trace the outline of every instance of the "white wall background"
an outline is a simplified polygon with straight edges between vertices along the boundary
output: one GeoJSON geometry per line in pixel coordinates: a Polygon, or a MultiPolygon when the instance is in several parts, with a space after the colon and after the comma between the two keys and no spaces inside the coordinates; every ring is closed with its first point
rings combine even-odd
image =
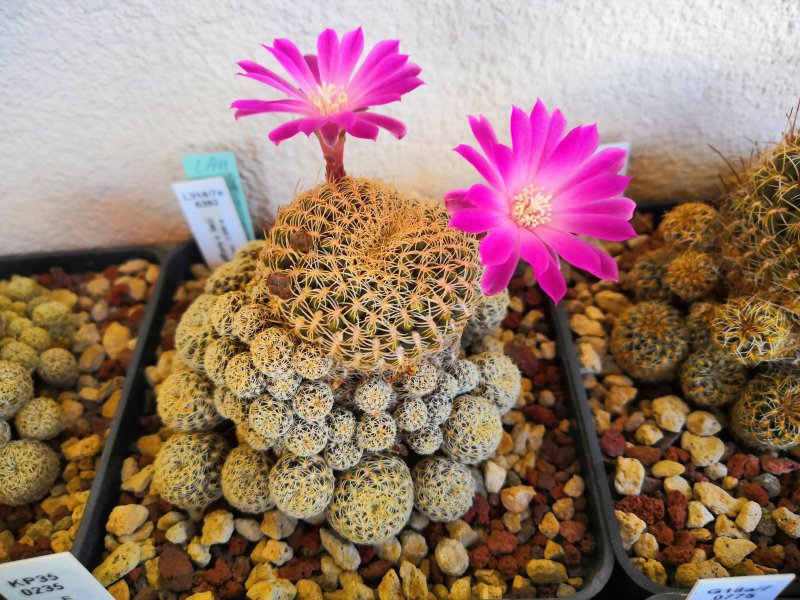
{"type": "Polygon", "coordinates": [[[0,253],[184,239],[188,234],[169,183],[182,177],[181,154],[231,149],[236,153],[243,171],[245,189],[256,221],[270,216],[298,190],[312,186],[324,173],[317,145],[300,136],[275,147],[266,140],[267,131],[285,118],[276,114],[235,121],[227,106],[238,97],[274,97],[266,86],[236,77],[235,61],[246,58],[274,64],[258,43],[288,36],[310,52],[318,32],[329,25],[341,32],[362,24],[369,44],[393,36],[423,69],[424,86],[383,111],[406,121],[410,132],[402,143],[383,133],[377,143],[349,140],[345,159],[349,173],[393,180],[405,188],[439,196],[448,189],[474,182],[476,175],[450,148],[471,138],[464,114],[483,112],[506,130],[511,102],[529,108],[537,96],[563,109],[570,123],[598,122],[603,141],[631,140],[631,196],[641,199],[714,194],[722,164],[707,143],[728,155],[749,155],[753,141],[774,140],[784,128],[785,114],[800,96],[800,3],[796,0],[500,0],[489,2],[471,0],[0,0],[0,253]]]}

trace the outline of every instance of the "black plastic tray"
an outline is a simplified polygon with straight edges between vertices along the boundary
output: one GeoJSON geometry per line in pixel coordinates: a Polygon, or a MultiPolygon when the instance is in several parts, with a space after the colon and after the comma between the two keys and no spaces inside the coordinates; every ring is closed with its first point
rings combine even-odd
{"type": "MultiPolygon", "coordinates": [[[[7,278],[15,274],[27,276],[45,274],[52,268],[61,268],[67,273],[100,272],[111,266],[121,264],[132,259],[144,259],[159,266],[164,260],[164,251],[152,246],[128,247],[19,255],[0,256],[0,278],[7,278]]],[[[122,420],[122,412],[128,407],[134,375],[138,370],[142,354],[143,338],[151,329],[150,322],[154,314],[154,305],[160,283],[160,276],[155,285],[140,325],[136,348],[131,357],[117,411],[111,422],[101,455],[100,464],[91,487],[84,515],[87,517],[96,511],[96,507],[105,505],[108,494],[105,482],[108,465],[111,460],[113,440],[122,420]]],[[[102,535],[97,539],[92,539],[96,531],[91,527],[89,518],[83,518],[70,552],[84,565],[94,546],[102,543],[102,535]]]]}
{"type": "MultiPolygon", "coordinates": [[[[123,460],[128,456],[132,443],[144,432],[138,419],[154,410],[145,402],[147,386],[144,367],[154,363],[164,321],[171,308],[175,292],[182,283],[191,277],[190,266],[203,260],[193,240],[179,245],[163,263],[159,280],[148,310],[148,331],[141,331],[136,356],[136,370],[131,372],[126,384],[128,401],[118,409],[98,472],[97,482],[102,481],[102,488],[90,498],[79,534],[81,542],[78,557],[85,566],[92,568],[98,564],[103,550],[103,535],[106,520],[119,495],[120,473],[123,460]]],[[[602,499],[598,482],[593,475],[602,461],[598,448],[585,443],[593,435],[591,416],[585,400],[568,389],[564,396],[577,427],[572,436],[582,461],[587,498],[587,508],[590,518],[589,530],[595,537],[597,544],[593,567],[586,577],[584,587],[571,597],[575,600],[587,600],[598,596],[610,579],[614,562],[604,511],[600,506],[602,499]]],[[[550,304],[548,313],[559,347],[558,357],[562,367],[562,382],[566,385],[575,378],[568,373],[577,366],[568,358],[563,350],[565,342],[571,340],[569,331],[563,331],[560,327],[566,320],[561,306],[555,307],[550,304]]]]}
{"type": "MultiPolygon", "coordinates": [[[[561,356],[567,365],[568,380],[566,384],[570,394],[580,406],[584,407],[587,421],[582,431],[585,443],[592,458],[591,468],[593,472],[591,478],[599,489],[600,518],[606,523],[610,536],[610,543],[615,560],[615,564],[609,588],[604,596],[622,598],[644,598],[658,594],[679,594],[674,598],[683,597],[689,594],[689,589],[659,585],[648,578],[632,565],[627,552],[623,546],[618,524],[614,512],[614,501],[612,496],[609,478],[606,471],[597,433],[591,413],[580,369],[577,350],[566,313],[561,305],[556,313],[558,338],[561,356]]],[[[664,213],[679,203],[671,200],[650,203],[638,206],[638,212],[653,214],[656,225],[664,213]]],[[[800,597],[800,583],[796,579],[780,597],[785,598],[793,598],[800,597]]]]}

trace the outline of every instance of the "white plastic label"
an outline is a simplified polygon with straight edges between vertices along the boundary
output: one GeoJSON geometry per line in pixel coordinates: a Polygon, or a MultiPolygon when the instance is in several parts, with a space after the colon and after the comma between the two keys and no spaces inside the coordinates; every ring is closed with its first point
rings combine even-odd
{"type": "Polygon", "coordinates": [[[85,569],[71,553],[66,552],[0,564],[0,597],[9,600],[28,600],[32,599],[55,600],[113,600],[113,598],[99,582],[85,569]]]}
{"type": "Polygon", "coordinates": [[[686,600],[774,600],[795,578],[795,574],[776,574],[768,575],[702,579],[698,580],[688,595],[686,600]]]}
{"type": "Polygon", "coordinates": [[[193,235],[208,265],[213,268],[232,259],[236,250],[247,242],[247,237],[223,176],[173,183],[173,189],[193,235]]]}

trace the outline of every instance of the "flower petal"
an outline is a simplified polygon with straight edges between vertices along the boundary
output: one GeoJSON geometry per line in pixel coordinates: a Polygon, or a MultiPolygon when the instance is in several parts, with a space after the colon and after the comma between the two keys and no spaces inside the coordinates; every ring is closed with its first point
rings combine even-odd
{"type": "Polygon", "coordinates": [[[272,112],[284,112],[302,114],[306,113],[306,105],[296,100],[283,100],[267,101],[255,99],[242,99],[234,101],[229,108],[237,109],[236,116],[237,119],[243,116],[272,112]]]}
{"type": "Polygon", "coordinates": [[[370,75],[373,69],[386,57],[397,53],[399,49],[399,40],[383,40],[375,45],[369,52],[351,80],[350,87],[354,89],[361,85],[362,80],[370,75]]]}
{"type": "Polygon", "coordinates": [[[319,71],[319,82],[332,83],[336,85],[341,84],[335,77],[337,72],[339,60],[339,41],[338,36],[334,30],[329,28],[320,33],[317,40],[317,52],[319,71]]]}
{"type": "Polygon", "coordinates": [[[299,50],[289,39],[275,39],[272,47],[264,46],[278,61],[296,82],[300,88],[306,91],[316,90],[317,84],[309,67],[299,50]]]}
{"type": "Polygon", "coordinates": [[[566,281],[558,263],[557,259],[553,258],[548,269],[540,273],[536,273],[536,278],[542,290],[557,304],[564,296],[567,288],[566,281]]]}
{"type": "Polygon", "coordinates": [[[560,209],[567,207],[573,207],[600,200],[619,196],[625,191],[631,178],[626,176],[611,174],[603,174],[591,179],[585,180],[565,191],[560,192],[554,196],[553,204],[560,209]]]}
{"type": "Polygon", "coordinates": [[[516,246],[511,249],[509,256],[506,261],[499,265],[488,266],[484,271],[481,281],[481,288],[483,293],[488,296],[495,295],[507,288],[519,261],[519,248],[516,246]]]}
{"type": "Polygon", "coordinates": [[[527,172],[527,166],[529,162],[531,135],[530,119],[525,111],[513,105],[512,110],[510,125],[514,162],[518,169],[521,169],[527,172]]]}
{"type": "Polygon", "coordinates": [[[474,148],[466,144],[462,144],[453,149],[468,161],[491,186],[500,189],[504,188],[502,179],[494,166],[489,163],[489,161],[474,148]]]}
{"type": "Polygon", "coordinates": [[[476,234],[485,232],[499,225],[505,221],[505,218],[497,213],[484,211],[484,210],[468,208],[459,211],[452,215],[449,225],[464,232],[476,234]]]}
{"type": "Polygon", "coordinates": [[[538,171],[549,127],[550,118],[544,103],[538,98],[530,114],[529,123],[531,134],[528,164],[527,169],[528,173],[534,174],[538,171]]]}
{"type": "Polygon", "coordinates": [[[319,62],[317,56],[312,54],[307,54],[309,55],[304,55],[304,59],[310,70],[317,84],[317,85],[321,85],[321,81],[319,69],[319,62]]]}
{"type": "Polygon", "coordinates": [[[504,183],[504,190],[509,192],[517,190],[515,178],[514,160],[512,150],[508,147],[499,143],[492,144],[491,154],[487,155],[492,157],[495,167],[501,176],[504,183]]]}
{"type": "Polygon", "coordinates": [[[566,126],[566,120],[560,110],[555,109],[550,117],[548,127],[547,136],[545,139],[539,164],[540,169],[546,162],[553,151],[563,137],[566,126]]]}
{"type": "Polygon", "coordinates": [[[613,258],[592,244],[569,234],[545,226],[536,228],[536,235],[554,250],[569,263],[592,274],[599,278],[616,281],[618,277],[618,267],[613,258]]]}
{"type": "Polygon", "coordinates": [[[467,193],[467,200],[475,206],[488,211],[495,211],[504,215],[508,215],[509,207],[507,200],[497,191],[482,184],[476,184],[471,187],[467,193]]]}
{"type": "Polygon", "coordinates": [[[562,298],[566,291],[566,283],[560,269],[560,265],[557,257],[532,231],[524,230],[521,235],[520,246],[521,255],[532,267],[537,280],[542,290],[552,298],[556,303],[562,298]]]}
{"type": "Polygon", "coordinates": [[[604,174],[617,174],[624,166],[627,151],[621,148],[607,148],[595,154],[578,170],[572,173],[555,188],[553,188],[553,193],[559,193],[565,191],[582,182],[604,174]]]}
{"type": "Polygon", "coordinates": [[[241,61],[237,64],[246,72],[237,74],[237,75],[255,80],[270,86],[294,98],[301,100],[305,99],[304,94],[298,89],[287,81],[271,71],[252,61],[241,61]]]}
{"type": "Polygon", "coordinates": [[[481,241],[479,249],[481,258],[481,264],[485,266],[496,266],[502,264],[507,261],[514,248],[519,245],[519,227],[512,222],[509,221],[488,232],[481,241]]]}
{"type": "Polygon", "coordinates": [[[357,120],[361,120],[370,124],[384,129],[388,131],[398,139],[402,139],[406,133],[406,127],[401,121],[384,115],[366,112],[364,113],[355,113],[357,120]]]}
{"type": "Polygon", "coordinates": [[[464,188],[460,189],[455,189],[450,191],[445,194],[444,199],[446,209],[451,213],[468,208],[477,208],[474,204],[466,200],[466,197],[468,190],[464,188]]]}
{"type": "Polygon", "coordinates": [[[553,201],[553,214],[557,214],[568,212],[575,214],[606,216],[611,216],[628,220],[632,217],[636,207],[636,203],[628,198],[621,196],[586,202],[553,201]]]}
{"type": "Polygon", "coordinates": [[[377,126],[370,123],[365,119],[358,117],[351,123],[343,127],[347,132],[354,137],[364,139],[376,140],[379,130],[377,126]]]}
{"type": "Polygon", "coordinates": [[[575,127],[562,139],[545,162],[541,165],[537,175],[537,181],[547,188],[552,189],[565,177],[577,169],[596,151],[599,141],[596,125],[581,127],[575,127]]]}
{"type": "Polygon", "coordinates": [[[477,117],[470,115],[468,119],[471,129],[483,152],[486,157],[491,159],[493,150],[493,146],[498,143],[497,137],[491,124],[485,116],[481,115],[477,117]]]}
{"type": "Polygon", "coordinates": [[[611,241],[624,241],[637,236],[636,232],[630,223],[626,220],[619,218],[595,215],[589,215],[566,213],[553,214],[552,220],[548,223],[549,227],[576,234],[588,236],[611,241]]]}
{"type": "Polygon", "coordinates": [[[270,131],[268,136],[271,141],[277,145],[281,142],[301,132],[301,127],[305,121],[315,121],[318,119],[310,119],[296,119],[283,124],[270,131]]]}
{"type": "Polygon", "coordinates": [[[341,42],[338,71],[335,76],[337,81],[344,85],[348,84],[352,75],[354,69],[364,49],[364,35],[361,27],[358,28],[344,35],[341,42]]]}

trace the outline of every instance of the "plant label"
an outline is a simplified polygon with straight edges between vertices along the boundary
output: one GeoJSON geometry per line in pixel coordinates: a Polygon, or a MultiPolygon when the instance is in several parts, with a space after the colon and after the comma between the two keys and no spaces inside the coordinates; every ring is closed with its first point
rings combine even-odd
{"type": "Polygon", "coordinates": [[[216,177],[173,183],[173,189],[187,222],[208,266],[214,268],[232,259],[236,250],[247,242],[247,237],[238,215],[224,178],[216,177]]]}
{"type": "Polygon", "coordinates": [[[255,236],[236,161],[235,155],[231,152],[220,152],[216,153],[182,156],[182,162],[187,179],[200,179],[220,176],[224,177],[227,186],[248,239],[253,240],[255,236]]]}
{"type": "Polygon", "coordinates": [[[55,554],[0,564],[0,598],[7,600],[29,600],[33,598],[45,600],[114,600],[106,590],[78,561],[70,552],[55,554]]]}
{"type": "Polygon", "coordinates": [[[698,580],[688,595],[686,600],[774,600],[795,578],[795,574],[776,574],[768,575],[702,579],[698,580]]]}

